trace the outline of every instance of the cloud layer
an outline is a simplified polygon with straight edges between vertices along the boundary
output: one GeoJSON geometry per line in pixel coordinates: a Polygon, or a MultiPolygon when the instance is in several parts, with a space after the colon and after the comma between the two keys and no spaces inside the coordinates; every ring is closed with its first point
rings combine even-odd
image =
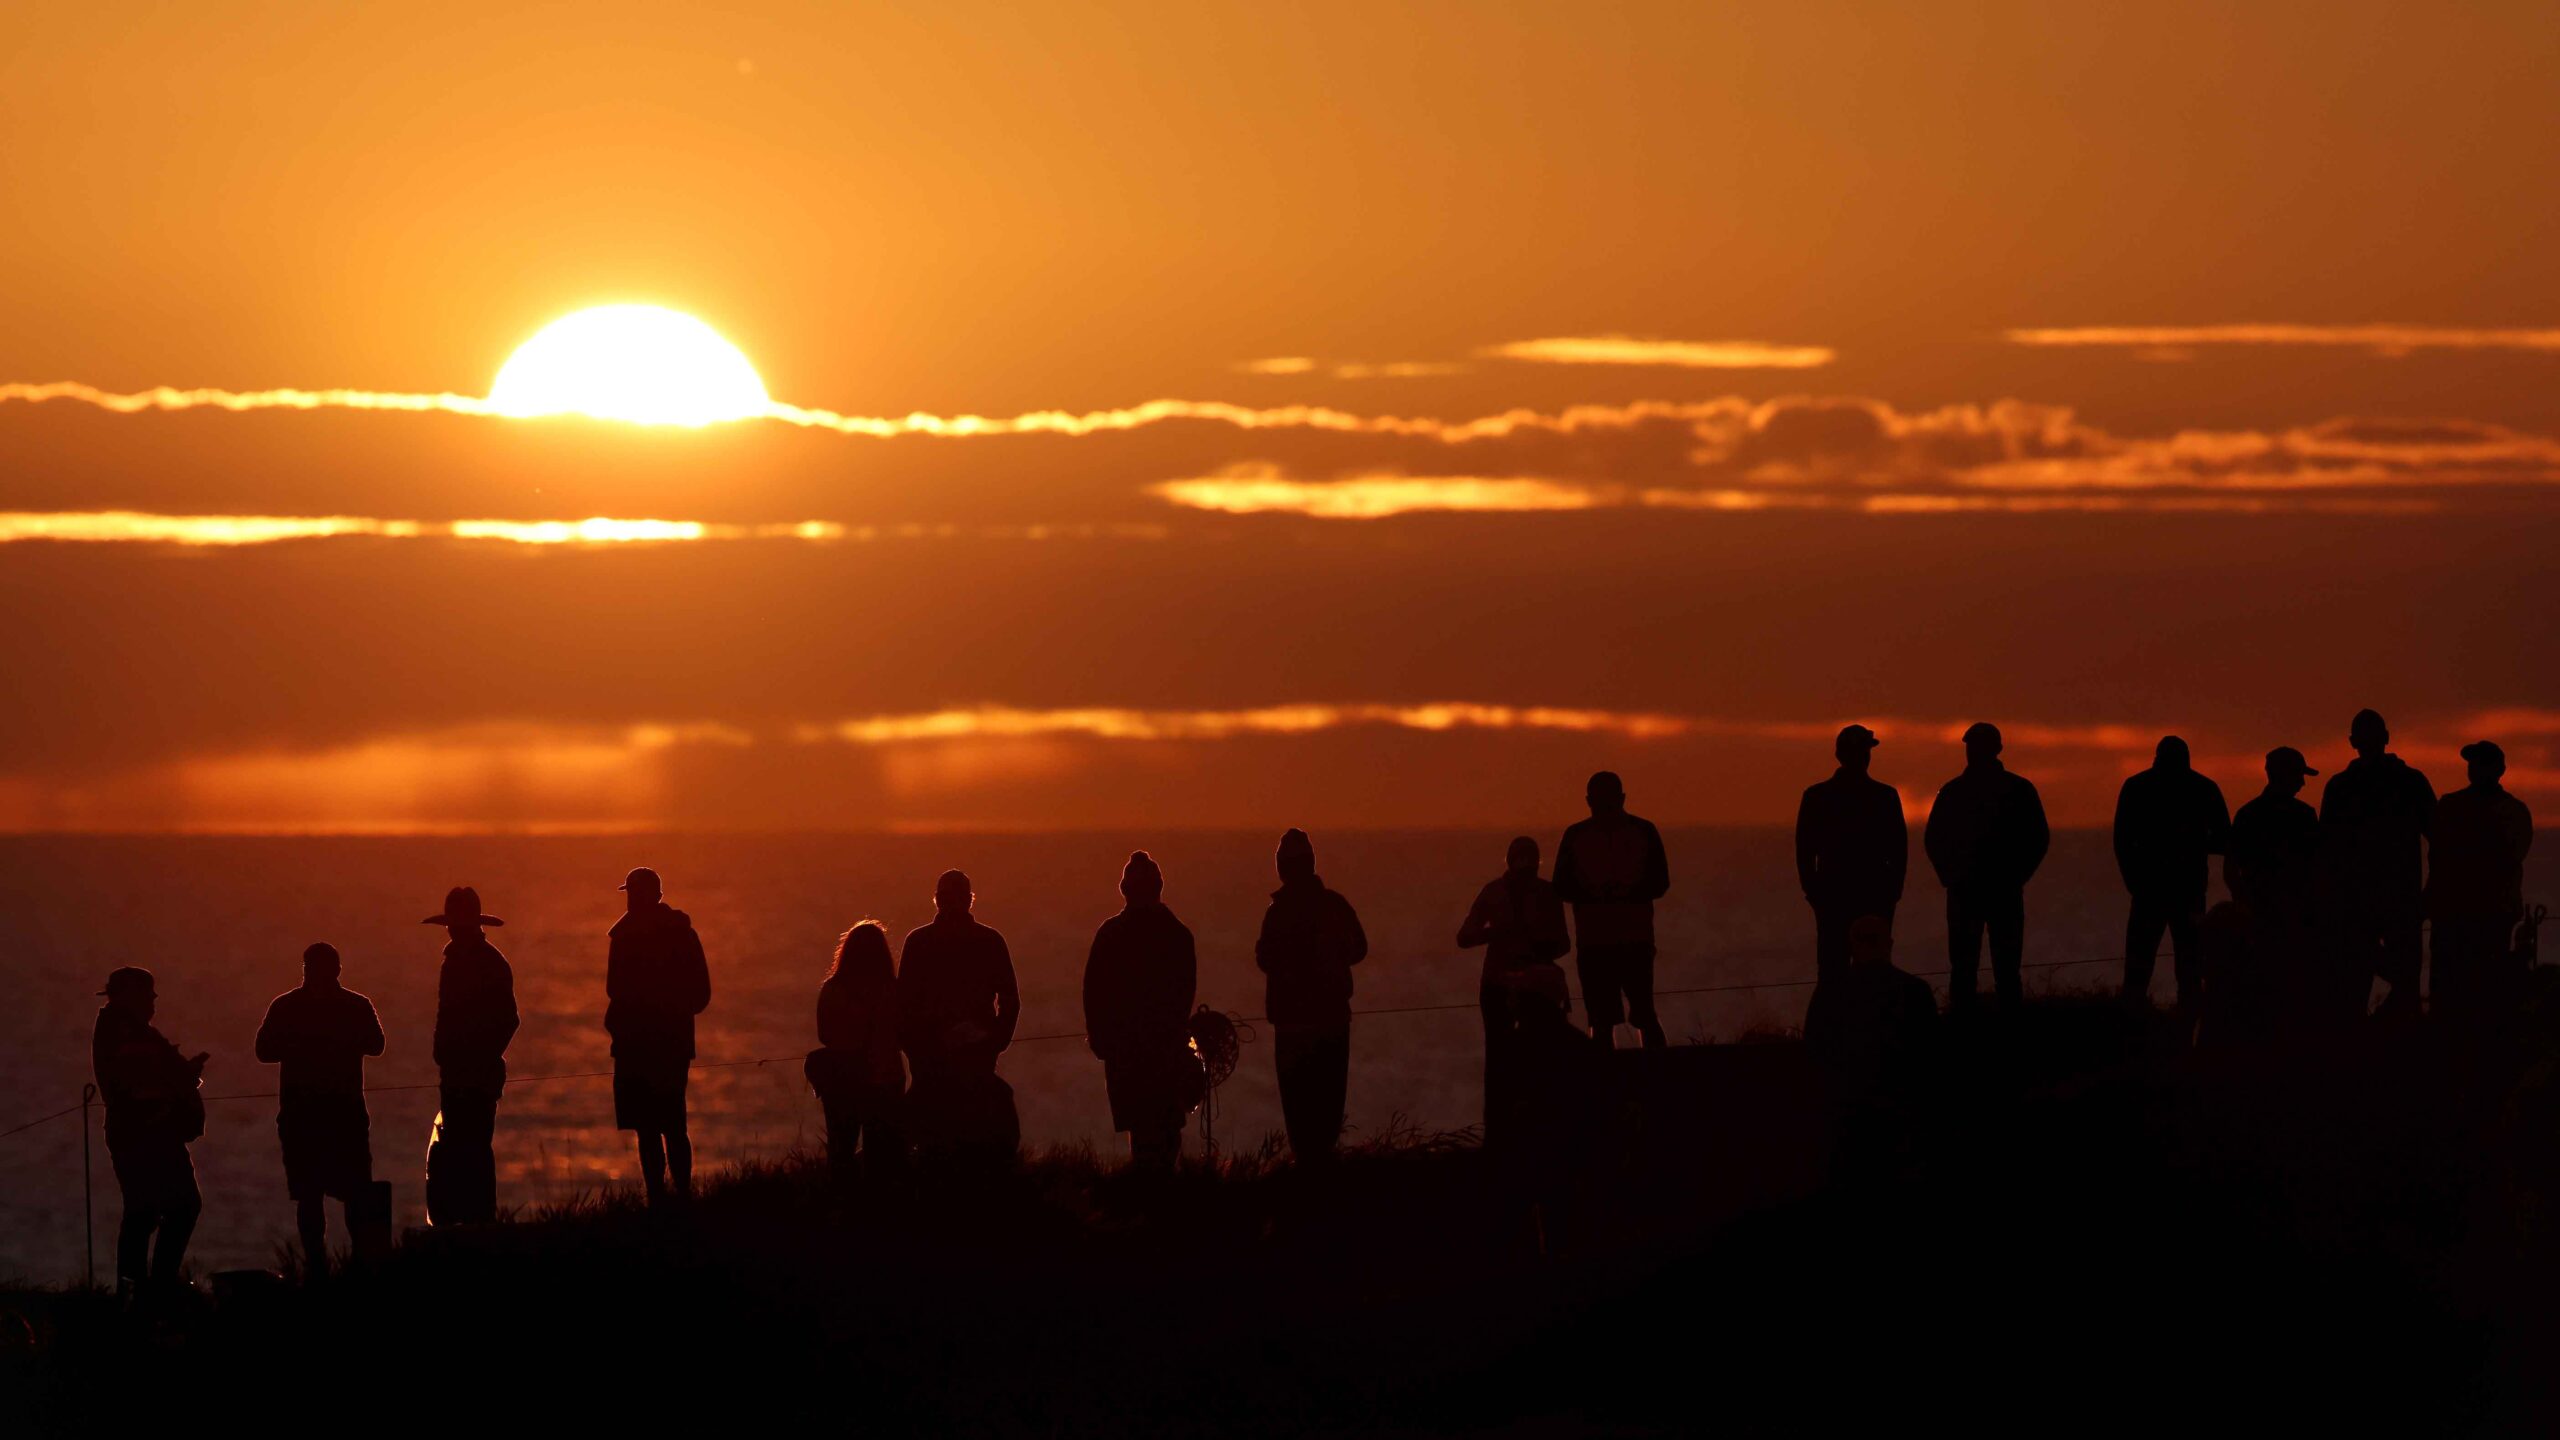
{"type": "Polygon", "coordinates": [[[2212,346],[2275,346],[2360,348],[2393,357],[2427,349],[2560,352],[2560,329],[2449,327],[2385,323],[2347,324],[2237,323],[2193,326],[2095,326],[2014,328],[2004,333],[2013,344],[2047,347],[2095,347],[2166,351],[2212,346]]]}
{"type": "Polygon", "coordinates": [[[1783,345],[1751,340],[1686,341],[1611,336],[1551,337],[1517,341],[1489,347],[1480,352],[1488,357],[1539,363],[1719,369],[1809,369],[1827,365],[1837,357],[1831,348],[1813,345],[1783,345]]]}

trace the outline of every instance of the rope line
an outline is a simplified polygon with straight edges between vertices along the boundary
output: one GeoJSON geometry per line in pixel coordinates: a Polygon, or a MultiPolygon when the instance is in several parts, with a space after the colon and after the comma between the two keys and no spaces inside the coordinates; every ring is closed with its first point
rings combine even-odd
{"type": "MultiPolygon", "coordinates": [[[[1655,990],[1656,996],[1677,996],[1810,987],[1818,983],[1817,977],[1777,981],[1745,982],[1655,990]]],[[[1378,1016],[1475,1010],[1481,1002],[1468,1001],[1353,1010],[1353,1016],[1378,1016]]],[[[507,1077],[508,1088],[561,1081],[612,1077],[611,1069],[507,1077]]],[[[704,1070],[757,1067],[802,1061],[803,1055],[793,1055],[713,1062],[692,1062],[689,1069],[704,1070]]],[[[2023,971],[2119,963],[2120,956],[2085,959],[2023,963],[2023,971]]],[[[78,1104],[0,1132],[2,1139],[81,1112],[78,1104]]],[[[1085,1030],[1016,1035],[1011,1043],[1024,1044],[1087,1038],[1085,1030]]],[[[363,1093],[400,1093],[441,1089],[440,1082],[367,1085],[363,1093]]],[[[225,1093],[203,1097],[207,1104],[279,1098],[279,1091],[225,1093]]],[[[1953,972],[1946,970],[1909,972],[1920,978],[1945,978],[1953,972]]],[[[1267,1016],[1243,1016],[1244,1023],[1268,1023],[1267,1016]]]]}

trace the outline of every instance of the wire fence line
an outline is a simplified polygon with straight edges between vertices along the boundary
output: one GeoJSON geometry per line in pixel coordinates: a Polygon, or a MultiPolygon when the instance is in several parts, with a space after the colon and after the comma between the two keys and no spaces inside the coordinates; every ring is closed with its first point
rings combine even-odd
{"type": "MultiPolygon", "coordinates": [[[[1656,997],[1682,996],[1807,988],[1819,983],[1816,977],[1750,982],[1656,989],[1656,997]]],[[[1353,1010],[1354,1018],[1476,1010],[1481,1001],[1462,1001],[1353,1010]]],[[[803,1062],[804,1052],[790,1055],[721,1061],[694,1061],[689,1068],[695,1070],[754,1068],[803,1062]]],[[[615,1073],[609,1069],[507,1077],[507,1087],[610,1077],[615,1073]]],[[[91,1105],[86,1101],[1,1131],[2,1139],[78,1114],[91,1105]]],[[[2041,970],[2120,963],[2120,956],[2035,962],[2022,965],[2022,970],[2041,970]]],[[[1082,1029],[1015,1036],[1011,1043],[1028,1044],[1087,1038],[1082,1029]]],[[[367,1094],[440,1090],[440,1081],[363,1086],[367,1094]]],[[[278,1098],[277,1090],[204,1095],[207,1104],[278,1098]]],[[[1945,978],[1953,972],[1945,970],[1908,972],[1920,978],[1945,978]]],[[[1265,1015],[1237,1017],[1246,1024],[1269,1023],[1265,1015]]]]}

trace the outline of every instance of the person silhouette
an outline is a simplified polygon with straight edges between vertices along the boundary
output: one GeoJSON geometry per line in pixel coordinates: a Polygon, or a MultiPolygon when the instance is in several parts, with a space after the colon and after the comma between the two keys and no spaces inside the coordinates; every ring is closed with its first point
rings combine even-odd
{"type": "Polygon", "coordinates": [[[183,1259],[203,1205],[188,1147],[203,1132],[204,1114],[199,1082],[210,1055],[186,1056],[153,1025],[157,999],[154,975],[144,968],[128,966],[112,970],[99,994],[108,1001],[98,1012],[93,1030],[93,1069],[105,1115],[105,1138],[123,1203],[115,1250],[117,1297],[128,1305],[181,1288],[183,1259]]]}
{"type": "Polygon", "coordinates": [[[2320,774],[2294,746],[2278,746],[2265,754],[2266,785],[2260,794],[2242,805],[2233,821],[2225,863],[2225,881],[2234,899],[2259,916],[2297,925],[2307,920],[2315,881],[2319,844],[2319,818],[2313,807],[2298,798],[2306,779],[2320,774]]]}
{"type": "Polygon", "coordinates": [[[1133,1167],[1148,1171],[1170,1171],[1179,1155],[1184,1120],[1197,1097],[1200,1069],[1190,1043],[1189,1025],[1198,987],[1194,935],[1163,902],[1164,878],[1159,864],[1143,849],[1128,856],[1119,884],[1125,907],[1097,927],[1081,984],[1088,1047],[1103,1064],[1113,1128],[1130,1136],[1133,1167]]]}
{"type": "Polygon", "coordinates": [[[1281,837],[1275,858],[1281,886],[1272,893],[1255,946],[1256,964],[1266,975],[1266,1014],[1274,1030],[1274,1056],[1285,1127],[1293,1154],[1301,1165],[1320,1166],[1333,1160],[1344,1124],[1350,1052],[1352,969],[1367,956],[1367,940],[1353,905],[1318,878],[1312,841],[1304,831],[1292,828],[1281,837]]]}
{"type": "Polygon", "coordinates": [[[1835,1161],[1845,1178],[1860,1178],[1889,1157],[1914,1112],[1936,1035],[1938,1007],[1928,983],[1894,965],[1892,923],[1883,915],[1867,915],[1848,924],[1850,963],[1818,980],[1803,1025],[1804,1042],[1822,1071],[1835,1130],[1835,1161]]]}
{"type": "Polygon", "coordinates": [[[2506,759],[2496,742],[2481,740],[2461,748],[2470,784],[2440,798],[2435,812],[2426,899],[2433,932],[2432,1003],[2438,1013],[2449,1017],[2486,1015],[2509,997],[2523,974],[2509,962],[2511,937],[2524,911],[2523,866],[2533,840],[2533,818],[2526,804],[2503,787],[2506,759]]]}
{"type": "Polygon", "coordinates": [[[2240,807],[2232,823],[2224,874],[2236,914],[2225,915],[2219,927],[2208,924],[2204,937],[2208,1009],[2222,1009],[2222,1024],[2209,1014],[2201,1027],[2225,1034],[2281,1031],[2323,1014],[2328,998],[2312,972],[2319,869],[2320,826],[2316,810],[2298,798],[2306,779],[2319,773],[2294,746],[2277,746],[2265,755],[2265,789],[2240,807]],[[2236,1027],[2230,1022],[2232,987],[2216,976],[2217,966],[2228,972],[2237,963],[2250,998],[2236,1027]]]}
{"type": "Polygon", "coordinates": [[[840,1191],[849,1191],[858,1178],[886,1179],[903,1163],[905,1147],[901,1116],[906,1085],[905,1068],[899,1041],[895,967],[884,926],[867,919],[848,929],[839,940],[816,1000],[816,1023],[821,1048],[809,1057],[807,1075],[823,1104],[831,1175],[840,1191]]]}
{"type": "Polygon", "coordinates": [[[2127,778],[2120,789],[2113,825],[2113,848],[2118,869],[2130,898],[2124,945],[2123,997],[2132,1003],[2146,1001],[2164,929],[2171,939],[2178,1011],[2192,1019],[2203,997],[2199,928],[2205,909],[2211,856],[2228,850],[2231,819],[2218,784],[2193,769],[2187,741],[2173,734],[2158,741],[2152,766],[2127,778]]]}
{"type": "Polygon", "coordinates": [[[652,868],[632,868],[621,886],[627,909],[608,932],[605,1027],[612,1038],[613,1092],[617,1127],[635,1133],[645,1195],[652,1206],[690,1200],[693,1168],[686,1107],[689,1072],[696,1053],[695,1018],[709,1008],[711,989],[704,947],[688,915],[665,904],[661,879],[652,868]]]}
{"type": "Polygon", "coordinates": [[[1487,1144],[1495,1144],[1515,1106],[1513,1098],[1520,1047],[1514,1041],[1523,1029],[1563,1009],[1550,998],[1562,992],[1562,973],[1555,963],[1572,948],[1563,910],[1552,884],[1538,875],[1540,852],[1535,839],[1523,835],[1508,842],[1505,873],[1483,885],[1456,935],[1460,949],[1481,948],[1487,951],[1480,976],[1479,1003],[1485,1034],[1484,1104],[1487,1144]]]}
{"type": "Polygon", "coordinates": [[[2368,708],[2353,717],[2349,738],[2357,757],[2327,782],[2319,805],[2324,876],[2338,933],[2342,1016],[2364,1015],[2376,976],[2391,986],[2380,1013],[2394,1017],[2413,1017],[2420,1009],[2426,839],[2432,828],[2436,796],[2426,777],[2387,749],[2391,737],[2382,716],[2368,708]]]}
{"type": "Polygon", "coordinates": [[[363,1079],[365,1059],[384,1053],[384,1034],[370,999],[342,985],[340,953],[328,943],[313,943],[303,953],[303,984],[274,998],[255,1036],[254,1051],[260,1062],[279,1065],[278,1135],[307,1272],[316,1277],[328,1272],[324,1200],[338,1198],[352,1235],[358,1228],[357,1213],[368,1204],[373,1183],[363,1079]]]}
{"type": "Polygon", "coordinates": [[[1585,788],[1590,817],[1572,824],[1563,834],[1552,874],[1557,897],[1572,907],[1577,962],[1590,1034],[1604,1045],[1614,1044],[1614,1029],[1622,1020],[1634,1024],[1646,1049],[1660,1049],[1667,1043],[1654,1006],[1655,941],[1652,904],[1669,889],[1667,858],[1657,827],[1627,812],[1624,785],[1614,772],[1592,774],[1585,788]]]}
{"type": "Polygon", "coordinates": [[[485,935],[485,928],[504,926],[503,920],[483,914],[476,888],[456,885],[446,894],[443,910],[420,923],[443,926],[449,934],[439,974],[432,1056],[439,1069],[439,1109],[427,1158],[427,1206],[430,1224],[489,1222],[496,1219],[495,1116],[506,1082],[505,1052],[519,1024],[511,967],[485,935]]]}
{"type": "Polygon", "coordinates": [[[1987,931],[1997,995],[2004,1009],[2022,1000],[2024,913],[2023,892],[2049,849],[2050,831],[2036,786],[2003,766],[2003,738],[1995,725],[1977,722],[1962,734],[1967,761],[1964,771],[1940,788],[1924,829],[1924,847],[1946,894],[1950,1010],[1968,1010],[1976,998],[1977,974],[1987,931]]]}
{"type": "Polygon", "coordinates": [[[999,1055],[1009,1047],[1021,1013],[1016,974],[1004,936],[973,917],[974,891],[968,875],[956,869],[942,873],[935,888],[936,918],[906,935],[901,952],[896,990],[899,1030],[912,1075],[910,1111],[916,1141],[933,1158],[1003,1162],[1019,1152],[1019,1124],[1011,1090],[996,1073],[999,1055]]]}
{"type": "Polygon", "coordinates": [[[1850,964],[1850,927],[1862,917],[1881,917],[1889,924],[1903,892],[1908,860],[1908,827],[1897,791],[1869,775],[1872,752],[1880,742],[1873,731],[1860,723],[1841,728],[1833,746],[1838,765],[1834,775],[1804,790],[1795,828],[1796,865],[1801,888],[1815,915],[1817,979],[1837,975],[1850,964]]]}

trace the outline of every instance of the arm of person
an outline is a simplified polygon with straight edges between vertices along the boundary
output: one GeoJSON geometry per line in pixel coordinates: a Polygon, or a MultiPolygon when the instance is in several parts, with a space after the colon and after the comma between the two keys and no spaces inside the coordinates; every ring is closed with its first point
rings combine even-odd
{"type": "Polygon", "coordinates": [[[1579,860],[1576,843],[1576,827],[1568,827],[1558,844],[1551,881],[1560,899],[1567,904],[1585,904],[1588,898],[1584,892],[1579,871],[1579,860]]]}
{"type": "Polygon", "coordinates": [[[1895,839],[1887,858],[1888,890],[1891,900],[1898,905],[1906,885],[1910,844],[1907,819],[1898,792],[1888,786],[1886,796],[1890,810],[1891,828],[1895,839]]]}
{"type": "Polygon", "coordinates": [[[1647,850],[1644,875],[1638,893],[1628,898],[1648,903],[1663,898],[1670,887],[1666,849],[1658,827],[1648,821],[1643,824],[1647,850]]]}
{"type": "Polygon", "coordinates": [[[691,1014],[699,1015],[707,1011],[711,998],[711,986],[707,963],[707,955],[698,933],[688,924],[683,931],[682,954],[684,973],[691,992],[686,996],[691,1014]]]}
{"type": "Polygon", "coordinates": [[[1096,978],[1104,973],[1106,929],[1098,929],[1090,945],[1081,983],[1082,1014],[1089,1050],[1098,1058],[1106,1058],[1115,1047],[1108,1031],[1109,1019],[1096,1004],[1099,988],[1096,978]]]}
{"type": "Polygon", "coordinates": [[[1275,930],[1277,907],[1276,903],[1266,909],[1255,945],[1255,957],[1257,968],[1266,974],[1273,973],[1275,961],[1280,958],[1277,954],[1278,946],[1275,930]]]}
{"type": "Polygon", "coordinates": [[[385,1037],[377,1012],[369,1000],[364,1000],[364,1029],[358,1037],[360,1053],[368,1057],[377,1057],[383,1054],[385,1049],[385,1037]]]}
{"type": "Polygon", "coordinates": [[[1819,885],[1817,826],[1815,818],[1817,790],[1808,788],[1801,797],[1794,832],[1795,860],[1800,889],[1809,903],[1814,901],[1819,885]]]}
{"type": "Polygon", "coordinates": [[[2021,779],[2022,836],[2018,882],[2022,885],[2032,878],[2049,851],[2050,830],[2040,794],[2032,784],[2021,779]]]}
{"type": "Polygon", "coordinates": [[[999,1053],[1009,1047],[1017,1027],[1021,1006],[1015,969],[1006,944],[999,934],[995,939],[993,958],[995,962],[995,1015],[990,1038],[993,1049],[999,1053]]]}
{"type": "Polygon", "coordinates": [[[1496,928],[1496,919],[1491,911],[1492,887],[1488,886],[1474,900],[1457,934],[1456,943],[1459,949],[1479,948],[1491,942],[1496,928]]]}
{"type": "Polygon", "coordinates": [[[2206,783],[2210,804],[2207,814],[2207,854],[2227,855],[2230,841],[2231,817],[2226,798],[2218,784],[2208,779],[2206,783]]]}
{"type": "Polygon", "coordinates": [[[280,1021],[277,1004],[272,1003],[263,1018],[254,1040],[254,1052],[257,1059],[264,1063],[275,1064],[281,1062],[286,1044],[284,1033],[285,1026],[280,1021]]]}
{"type": "Polygon", "coordinates": [[[1333,896],[1334,906],[1341,931],[1338,941],[1342,949],[1343,963],[1347,966],[1356,966],[1366,958],[1368,946],[1364,930],[1355,909],[1348,900],[1337,893],[1333,896]]]}

